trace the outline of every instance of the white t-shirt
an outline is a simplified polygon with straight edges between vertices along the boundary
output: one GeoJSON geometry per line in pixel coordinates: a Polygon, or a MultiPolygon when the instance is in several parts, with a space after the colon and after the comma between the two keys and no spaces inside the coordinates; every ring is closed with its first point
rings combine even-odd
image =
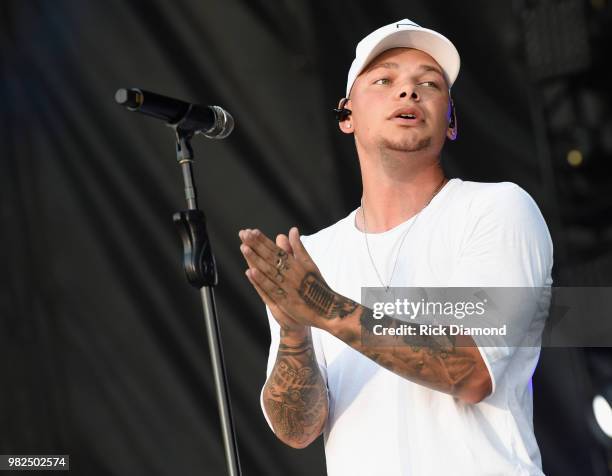
{"type": "MultiPolygon", "coordinates": [[[[539,357],[540,347],[479,348],[490,374],[493,385],[493,393],[477,405],[465,404],[448,395],[411,382],[382,367],[323,330],[312,328],[315,353],[329,392],[329,415],[324,434],[327,469],[330,476],[415,475],[419,476],[456,475],[541,475],[541,457],[533,430],[532,414],[533,410],[531,379],[539,357]]],[[[551,286],[552,242],[545,222],[536,204],[524,190],[512,182],[480,183],[451,179],[420,214],[404,240],[391,286],[447,286],[451,287],[496,286],[551,286]]],[[[363,233],[355,227],[356,209],[343,219],[312,235],[301,238],[331,289],[360,303],[362,286],[381,286],[365,246],[363,233]]],[[[389,279],[403,232],[415,217],[383,233],[367,234],[370,251],[383,281],[389,279]]],[[[279,339],[279,327],[266,306],[271,330],[271,343],[267,371],[269,377],[275,363],[279,339]]],[[[546,303],[537,307],[532,318],[536,326],[543,326],[548,307],[546,303]]]]}

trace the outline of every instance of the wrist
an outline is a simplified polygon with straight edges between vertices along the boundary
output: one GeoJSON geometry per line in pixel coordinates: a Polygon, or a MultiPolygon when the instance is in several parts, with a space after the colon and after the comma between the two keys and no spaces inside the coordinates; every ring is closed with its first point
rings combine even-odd
{"type": "Polygon", "coordinates": [[[353,345],[361,340],[361,328],[359,316],[363,313],[364,307],[356,303],[354,307],[351,311],[344,315],[340,315],[330,319],[325,320],[324,325],[320,327],[323,330],[349,345],[353,345]]]}
{"type": "Polygon", "coordinates": [[[302,327],[289,328],[285,328],[281,327],[280,334],[280,339],[282,343],[286,344],[293,345],[302,343],[307,340],[311,338],[311,331],[309,326],[300,326],[302,327]]]}

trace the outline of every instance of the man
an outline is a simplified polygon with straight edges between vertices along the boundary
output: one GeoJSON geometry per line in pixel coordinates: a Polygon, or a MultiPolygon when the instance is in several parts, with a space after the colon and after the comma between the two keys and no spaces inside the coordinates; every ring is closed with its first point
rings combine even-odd
{"type": "MultiPolygon", "coordinates": [[[[272,241],[258,230],[240,230],[241,250],[249,266],[246,275],[266,305],[271,329],[268,377],[260,396],[267,421],[280,440],[295,448],[305,447],[324,431],[327,466],[329,475],[541,475],[541,459],[533,431],[530,380],[539,356],[539,346],[503,348],[485,347],[468,335],[449,340],[442,346],[433,338],[423,337],[419,345],[370,347],[361,340],[371,310],[359,304],[362,287],[417,286],[513,286],[534,287],[551,285],[552,245],[545,222],[530,196],[513,183],[479,183],[445,178],[439,160],[445,140],[457,137],[457,118],[449,91],[459,72],[459,55],[450,41],[438,33],[405,20],[378,29],[359,42],[347,82],[346,96],[337,109],[340,131],[354,135],[364,188],[361,205],[341,221],[308,237],[300,237],[296,227],[272,241]]],[[[528,318],[530,328],[542,329],[548,302],[539,299],[528,318]]]]}

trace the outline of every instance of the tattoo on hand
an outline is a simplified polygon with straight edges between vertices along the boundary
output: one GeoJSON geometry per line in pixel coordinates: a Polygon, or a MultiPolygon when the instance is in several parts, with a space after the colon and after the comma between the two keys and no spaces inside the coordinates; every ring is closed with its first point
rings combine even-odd
{"type": "Polygon", "coordinates": [[[308,272],[304,277],[299,287],[298,291],[304,302],[313,310],[326,319],[332,319],[338,317],[342,319],[352,313],[357,308],[358,303],[344,297],[338,295],[332,290],[327,285],[318,275],[312,272],[308,272]]]}

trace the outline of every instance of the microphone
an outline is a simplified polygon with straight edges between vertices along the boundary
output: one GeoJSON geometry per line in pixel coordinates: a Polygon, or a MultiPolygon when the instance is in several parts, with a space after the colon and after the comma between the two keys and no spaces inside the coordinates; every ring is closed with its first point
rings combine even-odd
{"type": "Polygon", "coordinates": [[[115,99],[118,104],[124,106],[129,110],[139,112],[162,120],[171,126],[177,126],[182,130],[201,134],[210,139],[224,139],[231,133],[234,127],[234,120],[230,113],[218,106],[206,106],[188,103],[183,101],[140,89],[136,88],[125,89],[121,88],[116,91],[115,99]]]}

